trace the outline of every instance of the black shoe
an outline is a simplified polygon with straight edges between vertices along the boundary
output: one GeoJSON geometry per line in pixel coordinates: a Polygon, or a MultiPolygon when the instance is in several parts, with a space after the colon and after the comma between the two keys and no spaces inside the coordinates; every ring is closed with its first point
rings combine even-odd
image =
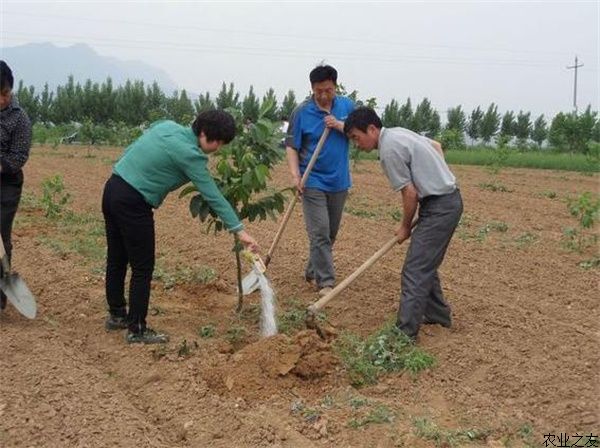
{"type": "Polygon", "coordinates": [[[127,318],[125,317],[109,315],[106,319],[105,324],[105,329],[109,331],[123,330],[128,328],[127,318]]]}
{"type": "Polygon", "coordinates": [[[143,332],[137,333],[132,332],[128,331],[126,335],[126,342],[130,344],[137,343],[152,344],[163,343],[167,343],[169,340],[169,336],[163,333],[159,333],[147,327],[143,332]]]}
{"type": "Polygon", "coordinates": [[[7,304],[7,297],[3,294],[1,295],[0,296],[0,310],[4,310],[6,308],[7,304]]]}

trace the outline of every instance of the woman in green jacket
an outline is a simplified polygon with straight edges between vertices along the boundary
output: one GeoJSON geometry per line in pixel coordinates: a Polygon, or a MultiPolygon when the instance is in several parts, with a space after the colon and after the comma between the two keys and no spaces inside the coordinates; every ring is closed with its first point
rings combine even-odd
{"type": "Polygon", "coordinates": [[[153,209],[159,207],[168,193],[191,181],[231,233],[236,233],[242,243],[252,251],[257,251],[257,243],[244,229],[233,208],[223,196],[207,168],[208,154],[218,151],[223,145],[228,143],[235,137],[235,122],[231,115],[221,110],[211,110],[200,113],[190,128],[166,120],[155,123],[140,137],[127,148],[123,156],[115,165],[111,176],[106,183],[102,200],[102,207],[105,223],[107,243],[106,294],[109,311],[105,326],[107,330],[129,329],[125,338],[128,343],[160,343],[168,341],[168,336],[150,329],[146,324],[151,282],[155,261],[155,237],[153,209]],[[124,296],[125,277],[128,263],[132,271],[129,289],[129,311],[124,296]]]}

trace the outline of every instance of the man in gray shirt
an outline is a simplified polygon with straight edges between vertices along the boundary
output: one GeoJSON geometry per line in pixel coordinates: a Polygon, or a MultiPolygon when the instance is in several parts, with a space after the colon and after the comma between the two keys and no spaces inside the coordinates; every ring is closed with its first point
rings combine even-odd
{"type": "Polygon", "coordinates": [[[400,243],[412,236],[402,272],[401,293],[401,305],[398,313],[397,328],[413,340],[416,338],[421,324],[440,324],[446,327],[451,327],[451,309],[443,296],[438,271],[463,210],[462,199],[454,176],[447,166],[439,143],[401,127],[385,129],[376,113],[371,108],[361,107],[352,112],[345,121],[344,131],[359,149],[366,151],[379,149],[382,168],[395,191],[401,191],[403,204],[403,220],[396,232],[400,243]],[[418,208],[419,209],[417,225],[413,233],[412,224],[418,208]]]}

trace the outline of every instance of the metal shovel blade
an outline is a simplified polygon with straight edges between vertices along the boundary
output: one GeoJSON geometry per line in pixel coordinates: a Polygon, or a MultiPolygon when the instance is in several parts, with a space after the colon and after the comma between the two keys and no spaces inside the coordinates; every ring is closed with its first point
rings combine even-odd
{"type": "Polygon", "coordinates": [[[21,314],[30,319],[35,319],[37,312],[37,307],[35,299],[33,295],[25,283],[17,273],[11,273],[0,278],[0,287],[6,295],[8,300],[21,314]]]}
{"type": "Polygon", "coordinates": [[[248,295],[255,291],[259,288],[259,280],[256,273],[253,269],[250,273],[245,276],[242,280],[242,295],[248,295]]]}

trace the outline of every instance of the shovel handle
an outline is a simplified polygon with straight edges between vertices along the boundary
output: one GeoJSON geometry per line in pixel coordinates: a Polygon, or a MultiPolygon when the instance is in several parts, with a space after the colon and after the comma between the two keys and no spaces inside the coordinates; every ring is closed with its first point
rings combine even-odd
{"type": "MultiPolygon", "coordinates": [[[[266,267],[270,262],[275,249],[279,241],[288,222],[292,212],[299,198],[299,193],[296,192],[285,213],[281,224],[269,249],[264,261],[266,267]]],[[[313,168],[319,155],[330,132],[330,128],[326,127],[323,132],[318,142],[300,182],[300,186],[304,187],[309,175],[313,168]]]]}
{"type": "MultiPolygon", "coordinates": [[[[351,283],[389,251],[399,242],[399,236],[395,236],[389,240],[374,254],[349,276],[345,279],[326,295],[313,304],[308,307],[308,314],[315,314],[342,291],[348,287],[351,283]]],[[[414,228],[418,219],[414,219],[410,228],[414,228]]]]}

